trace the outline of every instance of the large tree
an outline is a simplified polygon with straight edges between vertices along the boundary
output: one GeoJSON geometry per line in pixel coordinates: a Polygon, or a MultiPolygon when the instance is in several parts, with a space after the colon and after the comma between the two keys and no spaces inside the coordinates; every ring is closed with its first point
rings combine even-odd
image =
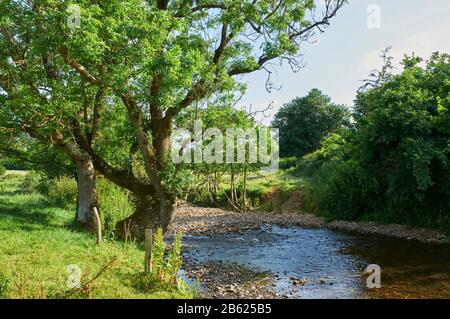
{"type": "Polygon", "coordinates": [[[322,31],[346,1],[342,0],[325,0],[316,8],[313,0],[204,0],[198,1],[174,0],[78,1],[80,18],[78,26],[77,7],[72,7],[73,23],[66,23],[70,1],[11,1],[1,0],[0,43],[1,125],[11,129],[22,130],[37,138],[57,145],[82,166],[88,166],[87,172],[93,172],[92,165],[114,183],[131,191],[136,201],[136,212],[121,224],[129,226],[135,235],[142,236],[144,228],[160,226],[166,229],[173,217],[175,199],[168,172],[171,165],[168,156],[173,123],[180,111],[203,99],[226,92],[240,89],[239,76],[263,69],[269,71],[273,61],[287,61],[292,65],[297,65],[299,45],[310,38],[316,30],[322,31]],[[130,154],[119,156],[96,143],[97,137],[105,142],[110,138],[129,146],[130,154]],[[122,119],[123,129],[112,129],[118,119],[122,119]],[[114,121],[104,120],[104,113],[115,114],[114,121]],[[138,174],[135,166],[142,166],[146,174],[138,174]],[[317,20],[316,11],[322,14],[317,20]]]}
{"type": "Polygon", "coordinates": [[[280,155],[283,157],[301,157],[318,149],[326,136],[340,127],[349,123],[350,114],[346,107],[338,104],[332,103],[331,98],[321,92],[317,89],[313,89],[304,97],[299,97],[282,106],[275,116],[272,126],[276,127],[280,129],[280,155]]]}

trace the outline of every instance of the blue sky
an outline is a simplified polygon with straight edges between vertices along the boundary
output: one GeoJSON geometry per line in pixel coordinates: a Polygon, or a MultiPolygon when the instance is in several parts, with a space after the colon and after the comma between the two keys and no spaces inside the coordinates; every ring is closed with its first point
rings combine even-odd
{"type": "Polygon", "coordinates": [[[253,110],[263,109],[273,101],[274,109],[268,113],[272,116],[262,121],[268,125],[272,117],[280,106],[296,97],[305,95],[313,88],[318,88],[330,96],[334,102],[346,104],[351,106],[357,89],[372,69],[377,68],[381,65],[380,51],[387,47],[392,46],[391,54],[395,59],[395,63],[399,71],[402,56],[414,52],[421,57],[428,58],[432,52],[437,51],[450,53],[450,0],[351,0],[334,19],[325,33],[316,35],[316,43],[304,43],[301,51],[304,55],[306,66],[297,73],[292,72],[288,65],[274,67],[276,71],[272,76],[272,81],[275,86],[281,86],[281,90],[273,90],[271,94],[265,91],[266,73],[262,71],[246,76],[243,80],[248,83],[247,93],[239,104],[247,109],[251,105],[253,110]],[[371,29],[367,25],[367,20],[371,13],[366,12],[371,4],[376,4],[381,9],[380,16],[380,28],[371,29]]]}

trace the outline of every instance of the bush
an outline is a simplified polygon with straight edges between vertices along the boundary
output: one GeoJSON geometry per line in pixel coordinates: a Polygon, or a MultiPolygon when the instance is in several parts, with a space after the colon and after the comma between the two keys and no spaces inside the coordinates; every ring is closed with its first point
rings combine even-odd
{"type": "Polygon", "coordinates": [[[97,190],[99,202],[100,213],[104,230],[104,234],[112,236],[114,233],[117,222],[126,218],[132,214],[134,210],[134,207],[127,193],[116,185],[103,178],[97,178],[97,190]]]}
{"type": "Polygon", "coordinates": [[[287,157],[289,158],[284,158],[280,159],[279,164],[279,168],[283,170],[285,170],[296,167],[299,165],[300,161],[300,159],[296,157],[287,157]]]}
{"type": "Polygon", "coordinates": [[[347,140],[350,133],[349,129],[341,129],[336,132],[331,134],[323,140],[320,149],[303,157],[299,162],[297,169],[302,174],[307,176],[311,176],[319,169],[324,165],[332,161],[339,161],[343,160],[348,157],[349,147],[347,140]]]}
{"type": "Polygon", "coordinates": [[[29,171],[25,176],[22,183],[21,187],[23,192],[26,193],[32,193],[36,192],[45,195],[47,195],[48,191],[48,188],[50,184],[45,174],[42,173],[37,171],[29,171]]]}
{"type": "Polygon", "coordinates": [[[48,191],[47,195],[49,200],[51,204],[64,208],[69,207],[76,204],[77,194],[77,184],[75,179],[65,176],[61,176],[48,181],[48,191]]]}
{"type": "MultiPolygon", "coordinates": [[[[422,194],[418,191],[413,192],[406,186],[402,187],[398,185],[393,192],[386,191],[385,181],[380,177],[375,175],[359,162],[355,161],[344,161],[342,162],[329,162],[315,172],[312,177],[303,199],[304,204],[307,208],[315,210],[330,220],[334,219],[349,220],[370,220],[385,223],[403,223],[415,226],[435,227],[444,230],[450,230],[450,218],[445,213],[447,209],[440,198],[445,197],[445,193],[434,186],[422,194]]],[[[404,183],[412,184],[405,176],[404,183]]]]}
{"type": "MultiPolygon", "coordinates": [[[[63,208],[67,208],[76,204],[77,194],[77,184],[75,179],[67,176],[62,176],[50,179],[43,173],[31,171],[26,176],[22,184],[22,188],[24,192],[29,193],[36,192],[46,196],[51,204],[63,208]]],[[[113,235],[117,222],[124,219],[133,213],[134,207],[127,193],[119,187],[103,178],[97,178],[97,189],[99,204],[100,214],[105,235],[113,235]]]]}
{"type": "Polygon", "coordinates": [[[347,162],[332,162],[328,163],[322,167],[315,173],[311,179],[305,195],[309,204],[313,203],[315,209],[322,214],[331,219],[342,219],[346,220],[365,219],[373,212],[378,205],[375,199],[377,191],[375,182],[371,181],[358,166],[358,163],[349,161],[347,162]]]}

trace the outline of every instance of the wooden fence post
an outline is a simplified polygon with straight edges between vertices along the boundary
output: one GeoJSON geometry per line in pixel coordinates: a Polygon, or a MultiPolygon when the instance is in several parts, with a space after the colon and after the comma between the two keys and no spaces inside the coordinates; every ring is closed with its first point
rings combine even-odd
{"type": "Polygon", "coordinates": [[[153,245],[152,236],[152,230],[150,229],[145,229],[145,272],[151,272],[152,268],[152,243],[153,245]]]}

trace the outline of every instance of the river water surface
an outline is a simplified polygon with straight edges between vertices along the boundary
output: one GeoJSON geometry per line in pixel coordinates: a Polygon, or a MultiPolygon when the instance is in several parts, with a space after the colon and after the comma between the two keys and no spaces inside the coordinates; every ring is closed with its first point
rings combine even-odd
{"type": "Polygon", "coordinates": [[[265,226],[262,230],[233,234],[209,236],[185,236],[183,241],[186,257],[199,263],[211,261],[220,261],[226,263],[234,263],[254,270],[271,272],[276,278],[276,283],[273,289],[278,292],[294,298],[450,298],[450,244],[429,244],[381,236],[353,234],[324,229],[308,229],[296,227],[265,226]],[[366,283],[367,275],[364,271],[369,264],[377,264],[382,268],[381,279],[382,287],[378,289],[368,289],[366,283]],[[293,278],[304,279],[304,285],[293,285],[293,278]]]}

